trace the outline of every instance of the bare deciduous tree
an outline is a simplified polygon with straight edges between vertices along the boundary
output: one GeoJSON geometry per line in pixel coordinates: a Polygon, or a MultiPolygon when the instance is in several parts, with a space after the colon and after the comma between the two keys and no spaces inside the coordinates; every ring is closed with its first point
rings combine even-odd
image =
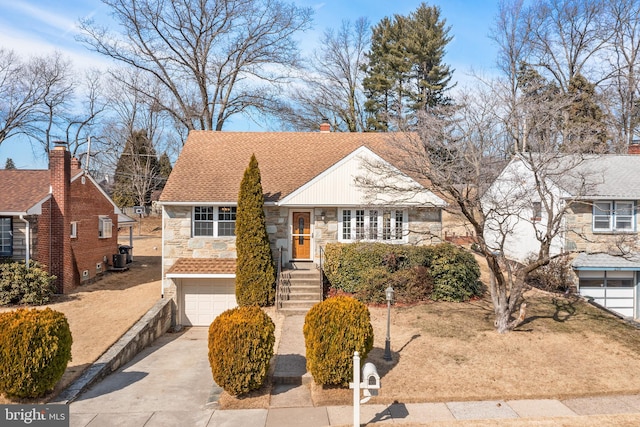
{"type": "Polygon", "coordinates": [[[115,20],[120,26],[120,32],[114,33],[90,20],[81,21],[82,41],[93,50],[150,75],[162,86],[162,93],[149,92],[143,87],[133,87],[153,104],[172,115],[174,119],[188,129],[221,130],[229,117],[253,109],[260,110],[272,107],[278,93],[276,88],[291,67],[298,66],[298,52],[294,35],[310,26],[311,10],[276,0],[232,0],[228,1],[206,0],[102,0],[111,10],[115,20]]]}
{"type": "Polygon", "coordinates": [[[609,17],[607,21],[614,30],[610,43],[609,50],[611,54],[606,56],[613,73],[607,89],[608,98],[613,101],[606,105],[609,111],[609,116],[615,118],[614,128],[618,131],[614,141],[618,144],[613,148],[617,151],[624,151],[633,140],[640,119],[638,109],[638,99],[637,94],[640,89],[638,84],[639,78],[638,63],[640,59],[640,3],[636,0],[616,0],[609,3],[609,17]]]}
{"type": "Polygon", "coordinates": [[[313,53],[309,66],[301,79],[301,85],[294,90],[292,95],[293,105],[280,114],[280,120],[298,130],[316,130],[322,118],[328,119],[336,131],[359,132],[365,130],[364,96],[362,85],[364,74],[363,66],[366,62],[365,52],[368,48],[370,36],[370,24],[366,18],[360,18],[353,23],[345,20],[337,32],[332,29],[326,30],[320,42],[321,48],[313,53]]]}
{"type": "Polygon", "coordinates": [[[597,55],[605,48],[612,33],[606,24],[605,13],[606,2],[602,0],[546,0],[533,4],[524,16],[524,23],[528,40],[531,45],[530,63],[545,70],[554,79],[564,92],[568,91],[570,82],[578,75],[586,76],[589,80],[598,82],[602,74],[600,70],[594,73],[594,69],[600,69],[597,55]]]}
{"type": "Polygon", "coordinates": [[[103,93],[102,82],[102,72],[96,69],[86,71],[82,78],[72,72],[70,62],[64,61],[64,66],[55,67],[61,71],[53,77],[58,81],[45,96],[37,109],[38,119],[27,132],[29,137],[40,144],[44,153],[48,154],[54,143],[64,143],[72,156],[80,158],[86,155],[88,139],[91,135],[97,132],[98,122],[98,117],[106,109],[106,101],[103,93]]]}
{"type": "MultiPolygon", "coordinates": [[[[523,295],[527,288],[524,279],[531,272],[563,254],[557,243],[568,211],[587,192],[590,174],[581,167],[583,155],[559,152],[558,148],[565,134],[562,121],[567,106],[565,98],[553,99],[539,105],[540,111],[532,111],[536,105],[529,105],[523,115],[536,118],[536,126],[528,129],[526,137],[534,148],[520,153],[514,158],[512,153],[508,114],[500,105],[504,96],[496,92],[505,88],[501,85],[483,87],[460,93],[454,106],[442,106],[428,114],[423,115],[417,131],[395,141],[394,148],[386,155],[392,163],[426,185],[448,202],[447,211],[464,220],[477,240],[477,248],[486,261],[492,276],[490,291],[494,309],[496,330],[501,333],[510,331],[524,320],[526,313],[523,295]],[[535,241],[513,243],[513,235],[522,225],[534,229],[535,241]],[[523,257],[514,256],[509,248],[527,246],[532,246],[523,257]],[[517,161],[518,165],[510,176],[501,175],[507,163],[517,161]],[[506,184],[495,187],[494,183],[499,176],[506,184]]],[[[397,173],[395,168],[387,169],[383,163],[370,166],[380,177],[397,173]]],[[[375,180],[360,180],[364,186],[376,191],[375,180]]],[[[411,194],[405,192],[405,197],[411,198],[411,194]]]]}
{"type": "Polygon", "coordinates": [[[30,134],[38,128],[38,124],[42,119],[42,109],[46,102],[55,103],[60,102],[60,97],[66,96],[68,90],[67,86],[69,77],[69,65],[58,52],[48,56],[36,57],[24,60],[12,51],[0,47],[0,144],[7,139],[18,134],[30,134]]]}

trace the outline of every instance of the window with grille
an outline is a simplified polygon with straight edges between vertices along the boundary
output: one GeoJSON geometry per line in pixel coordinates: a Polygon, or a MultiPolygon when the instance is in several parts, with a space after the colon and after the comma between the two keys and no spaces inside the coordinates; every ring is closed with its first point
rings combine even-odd
{"type": "Polygon", "coordinates": [[[193,236],[209,236],[213,237],[224,236],[235,236],[235,229],[237,206],[195,206],[193,212],[193,236]]]}
{"type": "Polygon", "coordinates": [[[380,241],[404,241],[408,224],[405,210],[397,209],[342,209],[340,217],[341,219],[339,241],[357,241],[361,240],[380,241]]]}

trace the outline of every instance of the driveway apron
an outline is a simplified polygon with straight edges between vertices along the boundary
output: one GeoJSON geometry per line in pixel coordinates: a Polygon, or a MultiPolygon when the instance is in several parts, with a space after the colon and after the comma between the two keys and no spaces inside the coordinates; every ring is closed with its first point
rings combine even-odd
{"type": "Polygon", "coordinates": [[[172,425],[171,420],[185,426],[207,425],[215,404],[207,405],[218,389],[212,379],[207,354],[207,327],[188,329],[180,333],[166,333],[135,357],[131,362],[111,374],[84,393],[70,405],[71,426],[130,425],[172,425]]]}

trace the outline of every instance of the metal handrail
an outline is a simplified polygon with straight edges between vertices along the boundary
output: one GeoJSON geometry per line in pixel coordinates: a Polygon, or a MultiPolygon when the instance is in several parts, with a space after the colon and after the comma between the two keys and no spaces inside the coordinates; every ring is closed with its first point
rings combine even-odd
{"type": "Polygon", "coordinates": [[[281,307],[282,303],[281,302],[281,289],[280,291],[281,286],[282,264],[282,248],[281,246],[278,250],[277,276],[276,279],[276,309],[282,308],[281,307]]]}
{"type": "Polygon", "coordinates": [[[283,255],[283,249],[279,248],[278,264],[277,268],[276,291],[276,308],[277,310],[281,309],[283,305],[283,301],[288,298],[290,291],[290,274],[284,272],[283,255]]]}
{"type": "Polygon", "coordinates": [[[324,274],[323,263],[325,255],[323,246],[319,246],[319,254],[320,252],[319,260],[320,282],[320,301],[324,300],[324,274]]]}

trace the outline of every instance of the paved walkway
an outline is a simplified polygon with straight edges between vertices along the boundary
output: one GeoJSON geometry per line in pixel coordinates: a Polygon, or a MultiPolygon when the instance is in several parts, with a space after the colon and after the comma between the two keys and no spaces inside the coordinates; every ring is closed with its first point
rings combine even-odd
{"type": "MultiPolygon", "coordinates": [[[[221,390],[212,381],[207,358],[207,328],[191,328],[182,333],[167,333],[130,362],[81,395],[70,406],[71,426],[84,427],[118,426],[145,427],[175,426],[196,427],[297,427],[348,426],[353,424],[353,407],[347,406],[313,407],[308,386],[311,378],[305,373],[304,346],[302,335],[303,316],[285,317],[274,372],[275,385],[272,392],[269,409],[220,410],[217,406],[217,398],[221,390]]],[[[373,402],[361,406],[360,423],[369,425],[390,424],[413,426],[420,425],[474,425],[478,426],[499,425],[565,426],[640,425],[640,396],[633,395],[559,400],[523,400],[379,405],[373,402]]]]}

